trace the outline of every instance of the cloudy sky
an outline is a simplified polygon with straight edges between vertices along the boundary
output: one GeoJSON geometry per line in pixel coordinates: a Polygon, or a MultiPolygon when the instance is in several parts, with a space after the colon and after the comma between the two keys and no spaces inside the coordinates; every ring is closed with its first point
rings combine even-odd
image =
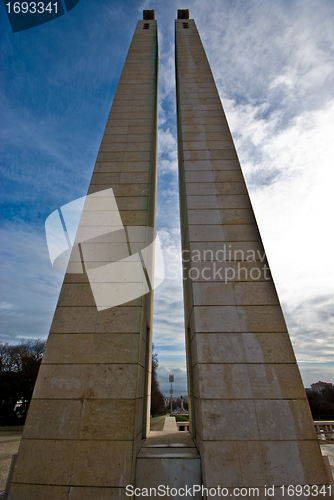
{"type": "MultiPolygon", "coordinates": [[[[334,316],[333,228],[334,140],[334,4],[332,0],[191,0],[186,4],[171,1],[97,0],[81,0],[75,8],[58,19],[27,31],[12,33],[4,6],[0,6],[2,41],[0,64],[2,68],[1,85],[2,122],[1,127],[1,294],[0,303],[1,323],[0,340],[14,343],[26,338],[43,338],[47,336],[63,277],[53,270],[49,261],[44,232],[44,222],[50,213],[65,204],[86,194],[112,100],[136,23],[145,8],[155,8],[159,34],[159,165],[157,224],[167,260],[177,271],[178,265],[170,250],[180,251],[176,137],[174,47],[174,24],[177,8],[189,8],[203,41],[236,145],[267,254],[305,385],[321,380],[334,382],[333,342],[334,316]]],[[[168,393],[167,373],[174,373],[176,394],[186,393],[182,284],[171,271],[155,293],[154,342],[159,361],[159,378],[162,391],[168,393]]]]}

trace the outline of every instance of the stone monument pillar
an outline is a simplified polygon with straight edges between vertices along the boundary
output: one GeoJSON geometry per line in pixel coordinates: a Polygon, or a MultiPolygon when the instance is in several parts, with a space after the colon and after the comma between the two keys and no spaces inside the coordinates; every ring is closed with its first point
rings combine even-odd
{"type": "Polygon", "coordinates": [[[126,499],[125,486],[134,482],[136,457],[143,439],[149,433],[152,307],[152,269],[141,267],[141,274],[137,272],[140,261],[147,261],[141,250],[149,244],[145,228],[155,228],[157,145],[157,77],[158,71],[157,26],[153,11],[144,11],[144,21],[138,21],[113,102],[97,159],[68,268],[64,280],[30,407],[17,459],[10,492],[10,500],[87,500],[126,499]],[[124,290],[128,286],[124,262],[137,273],[128,290],[138,289],[137,297],[129,301],[122,299],[124,290]],[[114,308],[115,294],[110,292],[116,281],[118,305],[114,308]]]}
{"type": "Polygon", "coordinates": [[[281,485],[325,485],[328,481],[309,407],[274,284],[271,278],[261,239],[233,141],[206,55],[194,21],[189,18],[189,11],[179,11],[176,23],[176,86],[182,247],[185,258],[184,293],[189,402],[191,406],[191,431],[200,452],[204,486],[209,487],[226,487],[232,492],[233,487],[258,487],[261,499],[265,494],[265,486],[275,485],[277,496],[281,485]]]}

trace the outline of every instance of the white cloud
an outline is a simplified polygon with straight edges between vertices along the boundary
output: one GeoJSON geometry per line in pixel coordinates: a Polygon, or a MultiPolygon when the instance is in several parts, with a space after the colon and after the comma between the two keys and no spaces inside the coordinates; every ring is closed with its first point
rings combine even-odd
{"type": "Polygon", "coordinates": [[[6,302],[0,302],[0,311],[2,311],[6,314],[10,314],[17,309],[17,306],[14,304],[13,304],[6,302]]]}
{"type": "MultiPolygon", "coordinates": [[[[193,0],[189,15],[195,19],[206,50],[235,140],[274,277],[282,302],[304,378],[313,377],[313,381],[333,378],[333,367],[327,364],[332,349],[333,305],[332,223],[333,149],[334,95],[334,38],[332,24],[334,5],[332,1],[298,0],[292,2],[256,0],[235,0],[224,5],[220,0],[193,0]]],[[[56,193],[60,204],[80,196],[73,174],[82,188],[88,181],[89,167],[81,159],[87,158],[86,141],[94,129],[95,138],[89,143],[94,149],[103,119],[91,126],[92,114],[105,107],[106,93],[113,94],[109,84],[126,49],[118,50],[118,40],[114,39],[113,57],[104,63],[102,47],[113,15],[124,15],[124,7],[116,2],[89,26],[88,36],[81,36],[79,45],[71,47],[86,55],[72,68],[59,62],[48,66],[48,78],[54,77],[50,93],[41,93],[46,103],[39,110],[46,122],[39,119],[29,101],[41,104],[40,89],[34,95],[32,83],[26,81],[25,64],[21,65],[14,83],[24,94],[29,86],[29,100],[12,100],[8,126],[10,140],[26,154],[22,169],[19,155],[6,171],[11,182],[18,183],[24,179],[27,188],[7,190],[4,194],[10,203],[19,203],[35,196],[37,206],[56,193]],[[71,110],[65,108],[65,118],[58,113],[67,99],[64,84],[75,82],[71,110]],[[34,166],[34,159],[42,155],[51,161],[34,166]],[[82,51],[83,38],[92,60],[89,66],[86,51],[82,51]],[[99,57],[91,57],[97,46],[101,48],[99,57]],[[69,200],[60,199],[65,193],[69,200]]],[[[13,223],[13,229],[3,228],[6,265],[3,284],[8,290],[3,302],[17,307],[6,327],[6,336],[46,336],[62,278],[54,273],[49,263],[41,228],[13,223]]],[[[174,50],[174,20],[178,6],[176,0],[156,5],[159,34],[159,170],[157,224],[162,231],[165,245],[180,248],[177,181],[174,50]]],[[[162,372],[179,369],[184,381],[184,340],[182,282],[167,278],[155,295],[155,342],[162,372]]],[[[39,45],[45,61],[49,61],[48,46],[39,45]]],[[[39,51],[35,59],[29,59],[29,64],[40,63],[39,51]]],[[[137,11],[152,6],[145,0],[137,11]]],[[[2,313],[15,310],[5,306],[2,313]]],[[[93,152],[89,149],[88,156],[93,159],[93,152]]]]}
{"type": "Polygon", "coordinates": [[[9,227],[1,228],[0,233],[2,243],[0,259],[7,264],[1,271],[2,286],[6,293],[6,300],[1,303],[0,311],[2,331],[2,339],[9,342],[16,342],[22,338],[46,338],[50,328],[52,317],[59,293],[63,276],[52,269],[49,257],[44,234],[39,234],[31,224],[13,224],[9,227]],[[11,258],[6,257],[9,253],[11,258]]]}

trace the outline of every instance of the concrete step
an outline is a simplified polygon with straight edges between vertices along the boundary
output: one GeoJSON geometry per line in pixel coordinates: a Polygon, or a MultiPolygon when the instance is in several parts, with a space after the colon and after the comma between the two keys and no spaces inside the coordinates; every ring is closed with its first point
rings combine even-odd
{"type": "Polygon", "coordinates": [[[193,487],[202,485],[201,476],[201,468],[200,457],[189,432],[181,432],[177,431],[176,422],[174,418],[168,417],[169,421],[165,422],[164,431],[160,431],[151,432],[143,444],[137,458],[135,487],[141,489],[137,493],[136,498],[142,499],[149,497],[153,499],[161,499],[161,492],[167,492],[169,487],[169,489],[176,488],[177,492],[173,491],[171,496],[176,500],[181,500],[188,496],[193,496],[196,500],[200,500],[201,496],[200,491],[194,494],[193,487]]]}

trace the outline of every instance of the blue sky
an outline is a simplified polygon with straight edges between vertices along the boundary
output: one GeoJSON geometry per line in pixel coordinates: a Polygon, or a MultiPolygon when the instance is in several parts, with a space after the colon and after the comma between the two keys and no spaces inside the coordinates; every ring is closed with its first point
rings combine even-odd
{"type": "MultiPolygon", "coordinates": [[[[47,336],[63,277],[51,268],[44,233],[44,222],[48,215],[59,207],[86,194],[112,100],[136,23],[145,8],[155,8],[159,34],[159,165],[157,224],[164,248],[180,249],[177,175],[174,48],[174,20],[178,8],[189,8],[202,38],[233,135],[305,385],[321,380],[334,382],[333,346],[334,290],[332,249],[333,243],[334,83],[334,3],[330,0],[269,1],[265,0],[191,0],[185,5],[172,1],[127,1],[81,0],[73,10],[52,22],[21,32],[12,34],[3,3],[0,7],[2,88],[1,161],[1,293],[0,304],[1,322],[0,341],[18,342],[23,338],[43,338],[47,336]]],[[[154,341],[160,364],[159,379],[163,392],[169,392],[168,373],[175,373],[176,393],[186,393],[182,292],[182,284],[167,274],[166,280],[155,292],[154,341]]]]}

